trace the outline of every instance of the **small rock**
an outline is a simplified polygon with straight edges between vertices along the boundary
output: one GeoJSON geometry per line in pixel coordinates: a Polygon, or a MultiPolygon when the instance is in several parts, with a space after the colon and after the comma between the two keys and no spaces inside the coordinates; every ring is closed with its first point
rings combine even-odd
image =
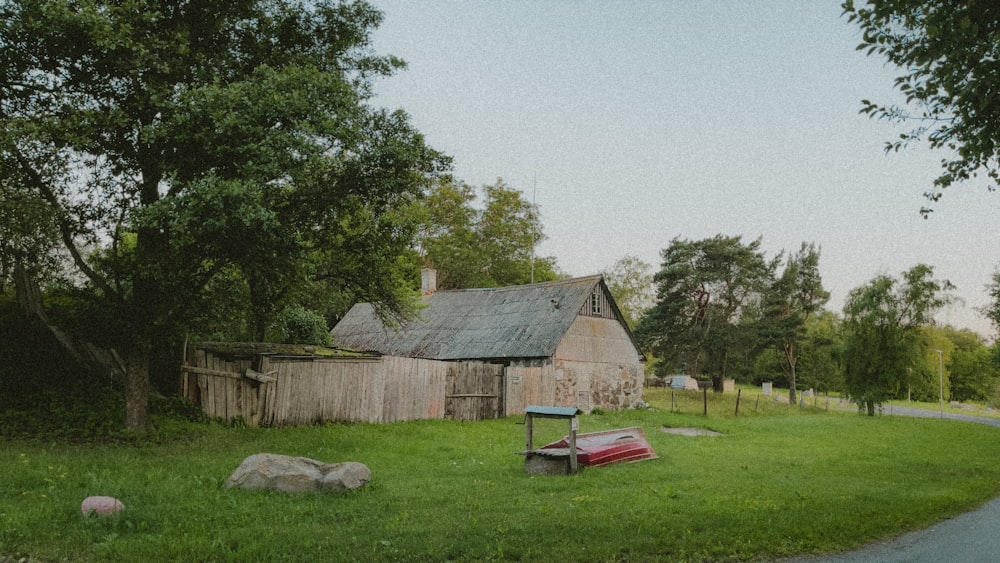
{"type": "Polygon", "coordinates": [[[81,504],[81,511],[86,516],[93,514],[102,516],[114,514],[125,510],[125,506],[116,498],[107,496],[90,496],[83,500],[81,504]]]}

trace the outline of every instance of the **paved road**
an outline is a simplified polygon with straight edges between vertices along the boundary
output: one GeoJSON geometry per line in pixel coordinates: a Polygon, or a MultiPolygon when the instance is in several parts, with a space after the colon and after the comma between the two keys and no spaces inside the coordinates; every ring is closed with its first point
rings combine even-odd
{"type": "MultiPolygon", "coordinates": [[[[1000,497],[984,504],[980,509],[936,524],[926,529],[908,533],[890,541],[881,542],[833,556],[788,559],[787,563],[939,563],[944,562],[981,563],[993,563],[1000,560],[1000,497]]],[[[942,415],[938,412],[894,406],[885,414],[936,418],[942,415]]],[[[944,418],[980,423],[1000,427],[1000,419],[996,419],[949,413],[945,412],[944,418]]]]}

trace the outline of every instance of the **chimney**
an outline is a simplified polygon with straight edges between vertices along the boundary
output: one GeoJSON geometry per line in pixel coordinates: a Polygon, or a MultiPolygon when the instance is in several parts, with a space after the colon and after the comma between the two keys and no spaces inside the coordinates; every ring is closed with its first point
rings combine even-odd
{"type": "Polygon", "coordinates": [[[421,271],[421,292],[423,297],[427,297],[433,294],[436,290],[436,269],[424,268],[421,271]]]}

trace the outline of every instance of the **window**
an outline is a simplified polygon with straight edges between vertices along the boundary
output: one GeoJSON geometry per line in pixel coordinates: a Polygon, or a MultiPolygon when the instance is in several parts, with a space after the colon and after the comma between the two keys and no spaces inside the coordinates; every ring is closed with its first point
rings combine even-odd
{"type": "Polygon", "coordinates": [[[602,316],[603,312],[603,296],[600,290],[598,289],[592,293],[591,298],[591,314],[597,316],[602,316]]]}

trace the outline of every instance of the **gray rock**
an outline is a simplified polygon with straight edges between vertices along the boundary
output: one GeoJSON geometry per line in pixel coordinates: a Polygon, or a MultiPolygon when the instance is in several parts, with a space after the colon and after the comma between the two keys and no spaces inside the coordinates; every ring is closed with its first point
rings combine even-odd
{"type": "Polygon", "coordinates": [[[364,486],[371,478],[370,470],[363,464],[356,462],[329,464],[308,458],[287,456],[276,454],[261,453],[252,455],[245,459],[227,481],[226,486],[247,489],[267,489],[285,492],[313,492],[329,490],[337,491],[355,489],[364,486]]]}
{"type": "Polygon", "coordinates": [[[368,467],[361,463],[357,462],[345,462],[331,465],[332,468],[320,479],[320,489],[347,490],[360,488],[370,481],[371,477],[371,473],[368,467]]]}

